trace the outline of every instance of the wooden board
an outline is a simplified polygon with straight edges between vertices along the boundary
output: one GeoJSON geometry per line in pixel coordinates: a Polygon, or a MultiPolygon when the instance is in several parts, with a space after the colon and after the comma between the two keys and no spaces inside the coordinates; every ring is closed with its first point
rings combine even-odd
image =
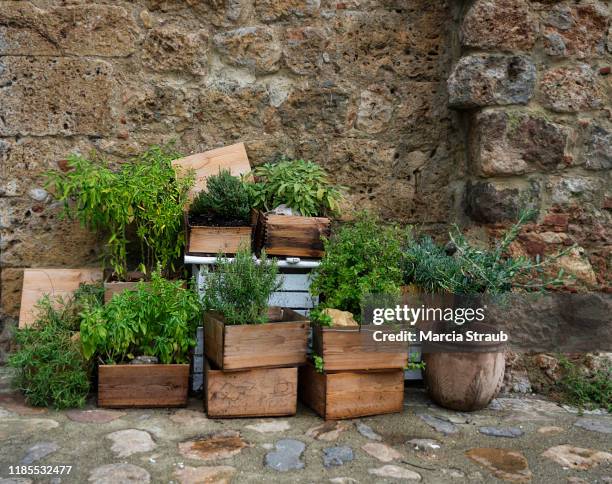
{"type": "Polygon", "coordinates": [[[262,324],[244,325],[225,325],[222,318],[214,313],[206,313],[204,322],[205,334],[205,354],[215,365],[224,370],[234,370],[252,368],[290,366],[300,365],[306,362],[309,322],[307,318],[290,309],[282,309],[281,321],[262,324]]]}
{"type": "Polygon", "coordinates": [[[109,302],[115,294],[121,293],[127,290],[133,290],[137,289],[138,282],[104,282],[104,303],[109,302]]]}
{"type": "Polygon", "coordinates": [[[308,217],[266,214],[260,213],[255,236],[255,243],[258,251],[265,249],[267,254],[277,256],[309,257],[318,258],[324,256],[324,250],[322,237],[330,235],[330,219],[323,217],[308,217]]]}
{"type": "Polygon", "coordinates": [[[300,367],[299,374],[299,394],[300,400],[317,412],[321,416],[327,420],[343,419],[399,412],[403,411],[404,386],[403,370],[382,370],[366,372],[357,372],[317,373],[312,364],[300,367]]]}
{"type": "Polygon", "coordinates": [[[140,407],[175,407],[187,405],[189,378],[189,364],[154,364],[152,365],[100,365],[98,369],[98,406],[102,407],[117,408],[140,407]]]}
{"type": "Polygon", "coordinates": [[[325,371],[360,370],[385,369],[404,369],[408,363],[408,354],[409,350],[407,342],[378,342],[373,339],[374,331],[393,332],[390,327],[371,325],[363,325],[358,329],[322,327],[318,325],[313,325],[313,354],[323,357],[325,371]]]}
{"type": "Polygon", "coordinates": [[[26,269],[24,271],[19,322],[19,327],[22,328],[29,326],[35,322],[37,315],[35,306],[40,299],[45,295],[49,295],[52,300],[59,298],[63,298],[70,297],[74,291],[78,288],[81,283],[102,282],[102,270],[95,268],[61,269],[42,268],[26,269]]]}
{"type": "Polygon", "coordinates": [[[264,368],[229,372],[212,369],[207,361],[206,368],[204,403],[208,418],[285,416],[295,415],[297,404],[297,381],[298,375],[297,368],[264,368]]]}
{"type": "Polygon", "coordinates": [[[227,255],[234,255],[241,248],[251,248],[252,230],[252,226],[236,227],[219,227],[189,226],[188,233],[189,233],[186,253],[192,255],[217,255],[219,252],[227,255]]]}
{"type": "Polygon", "coordinates": [[[196,178],[194,186],[190,190],[190,199],[192,199],[202,190],[206,188],[206,180],[208,176],[218,174],[220,170],[229,170],[232,175],[239,176],[250,172],[251,168],[244,144],[244,142],[192,155],[172,161],[172,164],[179,175],[189,170],[194,170],[196,178]]]}

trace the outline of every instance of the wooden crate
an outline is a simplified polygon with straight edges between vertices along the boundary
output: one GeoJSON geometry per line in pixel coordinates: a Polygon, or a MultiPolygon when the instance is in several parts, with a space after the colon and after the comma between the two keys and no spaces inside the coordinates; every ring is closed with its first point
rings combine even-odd
{"type": "Polygon", "coordinates": [[[187,237],[186,254],[191,255],[216,255],[220,253],[227,255],[234,255],[239,249],[247,248],[251,250],[253,226],[224,227],[200,226],[194,226],[190,225],[187,217],[185,217],[186,237],[187,237]]]}
{"type": "Polygon", "coordinates": [[[117,294],[121,293],[127,290],[136,290],[137,288],[138,282],[104,282],[104,303],[108,303],[116,293],[117,294]]]}
{"type": "Polygon", "coordinates": [[[71,297],[73,293],[81,283],[102,283],[102,270],[95,268],[63,269],[44,268],[26,269],[24,271],[19,320],[19,328],[28,327],[36,321],[38,315],[36,305],[43,296],[48,295],[52,301],[62,298],[71,297]]]}
{"type": "Polygon", "coordinates": [[[373,339],[374,331],[393,332],[389,326],[363,325],[358,328],[323,327],[319,325],[313,325],[313,354],[323,357],[325,371],[389,369],[404,369],[408,363],[408,354],[409,350],[407,342],[378,342],[373,339]]]}
{"type": "Polygon", "coordinates": [[[224,370],[288,366],[294,366],[306,363],[307,345],[309,329],[309,319],[290,309],[273,307],[270,312],[270,322],[264,324],[242,325],[226,325],[222,315],[212,312],[206,312],[204,320],[204,337],[205,355],[218,367],[224,370]]]}
{"type": "Polygon", "coordinates": [[[266,214],[259,211],[255,236],[255,245],[258,252],[264,249],[268,255],[279,256],[302,257],[321,258],[324,254],[322,236],[328,237],[330,233],[330,219],[325,217],[310,217],[266,214]]]}
{"type": "Polygon", "coordinates": [[[206,360],[204,390],[204,405],[208,418],[253,417],[284,416],[295,415],[297,406],[297,389],[298,371],[296,367],[280,368],[260,368],[238,371],[224,371],[211,368],[210,363],[206,360]]]}
{"type": "Polygon", "coordinates": [[[404,377],[402,369],[363,371],[351,371],[318,373],[312,364],[308,364],[299,368],[299,397],[301,401],[310,407],[322,417],[328,420],[344,419],[398,412],[403,411],[404,387],[404,377]]]}
{"type": "Polygon", "coordinates": [[[114,408],[145,407],[174,407],[185,406],[187,402],[189,381],[189,364],[173,364],[131,365],[100,365],[98,369],[98,406],[114,408]]]}

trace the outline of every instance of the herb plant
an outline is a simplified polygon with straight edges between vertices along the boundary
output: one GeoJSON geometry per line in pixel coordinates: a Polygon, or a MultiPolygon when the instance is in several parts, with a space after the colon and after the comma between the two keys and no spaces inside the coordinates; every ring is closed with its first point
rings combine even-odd
{"type": "Polygon", "coordinates": [[[244,182],[237,177],[232,176],[228,170],[223,170],[217,175],[210,176],[207,180],[207,188],[199,193],[191,203],[189,213],[189,217],[206,216],[213,220],[230,222],[235,221],[243,225],[250,225],[250,220],[251,204],[249,192],[244,182]]]}
{"type": "Polygon", "coordinates": [[[577,366],[565,357],[560,357],[559,362],[563,372],[563,376],[556,384],[556,388],[560,393],[563,400],[582,409],[584,408],[589,409],[603,408],[612,413],[612,365],[610,364],[605,367],[596,369],[587,376],[579,370],[577,366]]]}
{"type": "Polygon", "coordinates": [[[344,224],[331,238],[324,241],[325,254],[319,266],[315,271],[311,287],[312,294],[324,296],[323,306],[352,312],[355,318],[360,318],[362,299],[369,294],[385,294],[397,295],[402,281],[402,272],[401,268],[403,235],[400,229],[393,225],[386,225],[370,214],[362,213],[355,222],[344,224]]]}
{"type": "Polygon", "coordinates": [[[153,274],[150,283],[139,283],[135,291],[127,291],[114,295],[111,301],[102,306],[91,307],[84,311],[81,326],[81,339],[84,355],[87,359],[97,356],[101,362],[108,364],[126,363],[137,356],[155,356],[162,364],[179,363],[188,363],[188,350],[196,344],[194,336],[202,315],[202,307],[196,292],[190,288],[184,288],[181,281],[170,281],[163,278],[158,268],[153,274]]]}
{"type": "Polygon", "coordinates": [[[248,249],[243,249],[236,254],[233,262],[221,256],[217,257],[216,270],[208,275],[205,283],[204,300],[205,309],[219,312],[224,316],[226,324],[256,324],[268,322],[268,302],[270,295],[280,287],[281,281],[278,275],[278,267],[275,259],[269,260],[266,256],[265,251],[262,251],[259,262],[254,259],[248,249]]]}
{"type": "Polygon", "coordinates": [[[128,268],[128,249],[132,241],[129,234],[134,233],[137,240],[136,250],[139,254],[139,270],[149,273],[159,262],[164,270],[174,270],[176,260],[180,257],[185,241],[182,225],[182,212],[187,200],[188,191],[193,181],[193,175],[177,178],[171,164],[172,160],[180,156],[169,147],[154,146],[133,160],[116,167],[103,160],[89,159],[74,154],[68,159],[69,172],[47,172],[49,184],[54,190],[57,198],[65,204],[64,214],[78,219],[84,226],[106,233],[106,246],[108,261],[119,279],[125,278],[128,268]]]}
{"type": "Polygon", "coordinates": [[[316,163],[302,160],[282,160],[276,163],[267,163],[254,169],[253,173],[257,182],[248,185],[251,191],[254,206],[268,211],[284,204],[296,211],[302,216],[314,216],[333,215],[338,213],[339,203],[342,198],[341,188],[334,185],[329,181],[326,171],[316,163]]]}
{"type": "Polygon", "coordinates": [[[17,330],[15,334],[17,349],[9,358],[9,365],[17,370],[12,384],[22,391],[29,405],[44,406],[58,408],[82,407],[85,403],[90,387],[89,377],[91,372],[91,366],[82,354],[78,334],[81,318],[79,314],[84,308],[102,304],[103,290],[102,285],[90,286],[82,285],[72,298],[60,299],[52,302],[48,296],[39,301],[37,306],[39,316],[32,327],[17,330]]]}

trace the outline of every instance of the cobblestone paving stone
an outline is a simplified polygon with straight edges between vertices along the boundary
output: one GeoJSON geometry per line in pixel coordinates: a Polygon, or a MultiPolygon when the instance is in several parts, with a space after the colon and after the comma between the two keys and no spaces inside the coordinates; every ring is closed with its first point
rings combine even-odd
{"type": "Polygon", "coordinates": [[[95,402],[91,401],[82,414],[71,411],[32,411],[16,396],[3,391],[5,405],[0,401],[0,484],[11,482],[32,483],[181,483],[312,483],[316,482],[353,483],[422,482],[426,483],[526,481],[537,483],[604,482],[612,477],[609,430],[612,417],[604,414],[585,417],[533,396],[498,398],[487,410],[466,414],[441,409],[427,399],[422,388],[407,387],[404,413],[356,419],[326,424],[309,409],[300,405],[296,417],[275,419],[208,419],[203,412],[201,399],[191,397],[188,409],[134,409],[109,414],[95,412],[95,402]],[[72,465],[71,475],[56,476],[10,475],[10,467],[23,463],[41,466],[72,465]],[[480,433],[483,428],[501,429],[518,428],[523,432],[512,432],[513,439],[480,433]],[[446,435],[431,427],[432,418],[455,426],[457,432],[446,435]]]}

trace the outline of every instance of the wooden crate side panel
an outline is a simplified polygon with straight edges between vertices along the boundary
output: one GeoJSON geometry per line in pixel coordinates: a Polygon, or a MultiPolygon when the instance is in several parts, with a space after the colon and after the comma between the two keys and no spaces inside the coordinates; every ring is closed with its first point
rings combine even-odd
{"type": "Polygon", "coordinates": [[[139,407],[166,407],[183,406],[187,404],[189,377],[189,365],[160,365],[104,365],[99,367],[98,376],[98,406],[116,408],[139,407]]]}
{"type": "Polygon", "coordinates": [[[206,312],[204,316],[204,352],[207,358],[211,359],[214,364],[219,367],[222,367],[223,363],[224,330],[224,325],[217,315],[206,312]]]}
{"type": "Polygon", "coordinates": [[[323,217],[308,217],[273,215],[263,215],[263,247],[269,255],[281,255],[311,257],[323,257],[324,251],[322,236],[328,236],[330,229],[330,220],[323,217]]]}
{"type": "Polygon", "coordinates": [[[189,228],[189,238],[187,252],[189,254],[210,254],[215,255],[220,252],[226,254],[235,254],[241,248],[251,248],[251,241],[252,229],[250,226],[238,227],[215,227],[193,226],[189,228]]]}
{"type": "Polygon", "coordinates": [[[37,315],[36,304],[43,296],[48,295],[53,299],[70,297],[74,291],[78,288],[81,283],[85,283],[102,282],[102,269],[92,268],[65,269],[41,268],[24,270],[19,321],[19,327],[22,328],[30,326],[36,321],[37,315]]]}
{"type": "Polygon", "coordinates": [[[345,372],[326,374],[327,383],[326,394],[326,419],[340,419],[399,412],[403,410],[404,381],[403,376],[403,370],[386,371],[365,373],[353,372],[345,372]]]}
{"type": "Polygon", "coordinates": [[[207,414],[209,418],[235,417],[256,417],[294,415],[296,411],[297,401],[297,368],[274,368],[227,372],[219,370],[212,370],[208,365],[206,369],[205,393],[207,414]]]}
{"type": "Polygon", "coordinates": [[[137,288],[138,282],[111,282],[109,283],[104,283],[104,303],[108,303],[112,298],[116,294],[121,293],[127,290],[134,290],[137,288]]]}
{"type": "Polygon", "coordinates": [[[299,368],[298,394],[300,401],[310,407],[319,415],[324,418],[326,417],[325,411],[326,405],[326,380],[324,375],[317,372],[311,364],[308,364],[299,368]]]}
{"type": "Polygon", "coordinates": [[[276,366],[291,366],[304,364],[306,360],[309,323],[305,320],[294,322],[281,322],[256,325],[225,326],[223,363],[222,367],[224,370],[276,366]]]}
{"type": "Polygon", "coordinates": [[[232,175],[237,176],[250,172],[251,168],[244,144],[238,143],[236,144],[192,155],[179,159],[173,161],[172,164],[179,175],[191,169],[195,171],[196,178],[195,183],[190,192],[191,199],[201,191],[206,188],[206,179],[211,175],[218,174],[220,170],[229,170],[232,175]]]}
{"type": "Polygon", "coordinates": [[[314,327],[313,351],[324,358],[325,371],[358,370],[363,370],[401,368],[406,368],[408,361],[408,343],[378,342],[373,339],[373,331],[385,331],[385,327],[368,325],[358,330],[349,330],[333,328],[314,327]]]}

